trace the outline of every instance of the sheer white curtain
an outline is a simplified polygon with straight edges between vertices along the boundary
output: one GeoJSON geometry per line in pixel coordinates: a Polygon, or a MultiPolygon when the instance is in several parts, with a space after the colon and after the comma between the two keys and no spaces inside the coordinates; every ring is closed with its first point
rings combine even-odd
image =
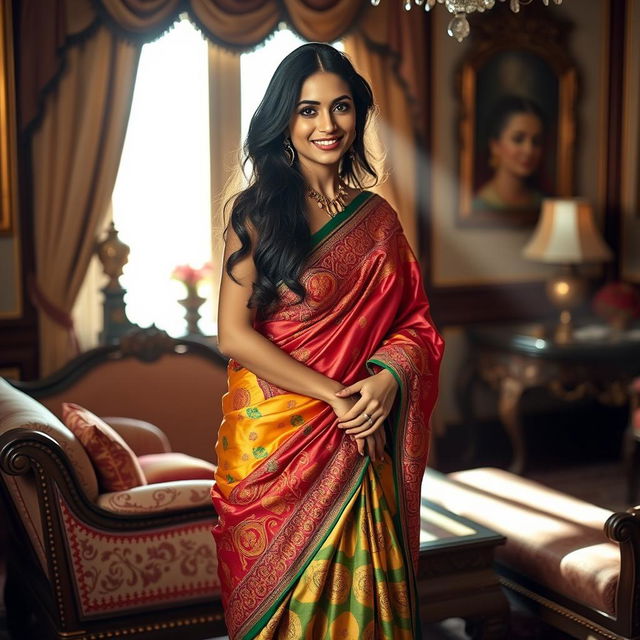
{"type": "MultiPolygon", "coordinates": [[[[189,21],[183,20],[160,39],[143,47],[127,135],[113,197],[113,219],[122,240],[131,246],[131,253],[121,281],[126,290],[127,315],[132,322],[145,327],[153,323],[175,336],[185,334],[184,311],[175,301],[185,296],[184,286],[170,277],[176,265],[189,264],[196,267],[211,260],[210,213],[210,184],[208,56],[206,41],[189,21]]],[[[213,330],[210,308],[211,288],[203,285],[202,295],[209,299],[202,309],[201,329],[207,334],[213,330]]]]}

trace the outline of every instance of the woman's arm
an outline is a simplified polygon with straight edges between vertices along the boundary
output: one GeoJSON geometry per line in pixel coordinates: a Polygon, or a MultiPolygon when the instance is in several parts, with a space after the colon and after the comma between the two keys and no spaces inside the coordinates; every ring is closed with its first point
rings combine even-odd
{"type": "MultiPolygon", "coordinates": [[[[221,352],[237,361],[257,376],[277,386],[292,392],[322,400],[335,408],[341,407],[341,414],[350,407],[338,402],[335,393],[345,386],[297,361],[254,329],[252,325],[256,310],[246,307],[252,292],[252,284],[258,276],[251,253],[235,265],[233,272],[239,283],[234,282],[223,267],[219,301],[218,324],[218,346],[221,352]]],[[[233,228],[228,227],[224,258],[225,264],[229,255],[241,247],[241,243],[233,228]]]]}
{"type": "MultiPolygon", "coordinates": [[[[343,416],[356,404],[355,398],[336,395],[345,386],[297,361],[258,332],[253,327],[255,311],[247,306],[257,274],[252,255],[250,254],[234,266],[234,275],[239,283],[234,282],[223,267],[219,300],[218,323],[218,346],[220,351],[240,363],[257,376],[277,386],[292,392],[322,400],[331,406],[339,419],[343,416]]],[[[359,453],[364,456],[365,446],[372,460],[382,459],[384,452],[384,433],[382,429],[377,432],[358,437],[356,441],[359,453]]],[[[224,264],[230,255],[241,247],[241,243],[233,229],[229,226],[225,247],[224,264]]],[[[376,429],[384,421],[376,415],[376,429]]],[[[353,425],[354,420],[346,425],[339,425],[345,428],[353,425]]]]}

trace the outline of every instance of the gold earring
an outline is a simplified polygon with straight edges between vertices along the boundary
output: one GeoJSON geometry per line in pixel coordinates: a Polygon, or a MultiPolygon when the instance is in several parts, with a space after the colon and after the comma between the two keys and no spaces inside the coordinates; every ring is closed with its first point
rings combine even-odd
{"type": "Polygon", "coordinates": [[[287,163],[290,167],[293,166],[295,159],[295,150],[291,143],[291,141],[288,137],[284,139],[284,152],[287,159],[287,163]]]}

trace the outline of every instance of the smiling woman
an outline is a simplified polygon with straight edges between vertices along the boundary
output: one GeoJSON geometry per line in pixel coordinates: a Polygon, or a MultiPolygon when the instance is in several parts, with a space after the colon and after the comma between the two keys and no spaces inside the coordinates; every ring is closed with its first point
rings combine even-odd
{"type": "Polygon", "coordinates": [[[279,64],[251,121],[244,147],[245,166],[252,166],[248,186],[231,200],[218,316],[219,349],[229,357],[229,392],[223,397],[223,418],[216,447],[219,464],[211,497],[220,519],[214,529],[226,622],[231,640],[284,637],[343,637],[409,639],[417,634],[417,606],[413,575],[417,561],[420,487],[429,445],[429,418],[435,401],[442,342],[431,321],[418,264],[403,233],[397,215],[385,200],[364,189],[376,179],[364,142],[364,132],[374,104],[371,89],[343,54],[328,45],[315,43],[298,47],[279,64]]]}

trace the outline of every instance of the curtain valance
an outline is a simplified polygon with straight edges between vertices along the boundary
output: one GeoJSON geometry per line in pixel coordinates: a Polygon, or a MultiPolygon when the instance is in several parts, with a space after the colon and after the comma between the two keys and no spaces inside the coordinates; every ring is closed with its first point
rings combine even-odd
{"type": "Polygon", "coordinates": [[[305,39],[313,41],[334,41],[353,28],[368,4],[368,0],[45,0],[23,0],[19,4],[19,43],[20,75],[19,106],[21,131],[34,127],[41,113],[43,97],[55,84],[64,67],[67,50],[93,34],[100,24],[107,24],[123,38],[141,43],[156,39],[185,12],[207,38],[226,48],[237,51],[250,50],[262,42],[283,22],[305,39]]]}

